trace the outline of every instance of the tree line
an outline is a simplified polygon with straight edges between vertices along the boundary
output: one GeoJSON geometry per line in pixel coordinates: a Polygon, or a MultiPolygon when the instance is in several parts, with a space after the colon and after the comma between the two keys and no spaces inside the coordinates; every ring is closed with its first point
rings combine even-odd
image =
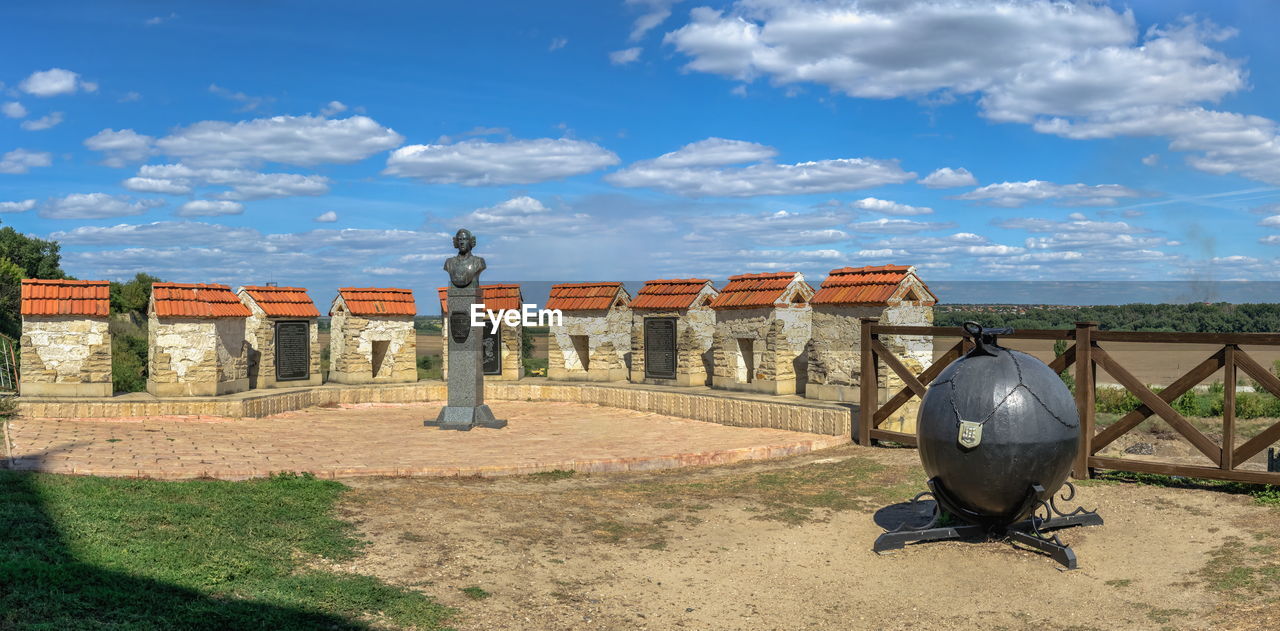
{"type": "Polygon", "coordinates": [[[1098,322],[1101,329],[1123,331],[1230,333],[1280,331],[1280,303],[1233,304],[1229,303],[1193,303],[1188,304],[1135,304],[1100,306],[1017,308],[1007,306],[946,306],[935,309],[935,326],[959,326],[968,321],[975,321],[986,327],[1011,327],[1017,329],[1072,329],[1078,321],[1098,322]]]}

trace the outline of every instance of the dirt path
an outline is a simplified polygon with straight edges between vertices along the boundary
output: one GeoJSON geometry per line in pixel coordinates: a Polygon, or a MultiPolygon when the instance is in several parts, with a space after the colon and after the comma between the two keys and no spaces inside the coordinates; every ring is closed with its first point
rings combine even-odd
{"type": "Polygon", "coordinates": [[[442,480],[358,479],[342,511],[371,542],[367,554],[348,568],[420,589],[461,610],[458,629],[996,629],[1146,629],[1271,628],[1280,617],[1280,568],[1274,548],[1280,544],[1280,511],[1255,505],[1249,497],[1213,491],[1092,483],[1080,491],[1086,506],[1097,506],[1108,522],[1104,527],[1066,531],[1062,536],[1078,551],[1081,570],[1061,573],[1052,561],[1002,543],[936,543],[881,557],[869,550],[880,529],[872,520],[876,509],[910,496],[922,481],[914,451],[847,446],[786,460],[649,474],[442,480]],[[474,600],[460,590],[476,586],[491,595],[474,600]]]}

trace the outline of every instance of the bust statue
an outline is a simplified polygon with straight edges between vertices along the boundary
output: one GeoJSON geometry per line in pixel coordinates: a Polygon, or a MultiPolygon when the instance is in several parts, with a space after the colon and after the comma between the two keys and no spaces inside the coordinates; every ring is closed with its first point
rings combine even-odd
{"type": "Polygon", "coordinates": [[[464,228],[457,231],[453,239],[453,246],[460,251],[458,255],[451,257],[445,261],[444,268],[449,274],[452,285],[459,288],[478,287],[479,274],[486,269],[486,263],[482,257],[475,256],[471,253],[476,244],[476,238],[470,231],[464,228]]]}

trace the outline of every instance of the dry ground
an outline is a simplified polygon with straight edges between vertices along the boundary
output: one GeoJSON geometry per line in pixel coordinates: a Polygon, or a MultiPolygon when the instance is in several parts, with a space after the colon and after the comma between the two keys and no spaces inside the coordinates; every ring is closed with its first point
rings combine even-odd
{"type": "Polygon", "coordinates": [[[1078,497],[1105,515],[1106,526],[1064,532],[1080,557],[1080,570],[1062,573],[1052,561],[1004,543],[937,543],[911,547],[888,557],[869,551],[880,530],[874,519],[877,509],[915,494],[923,481],[914,450],[845,446],[809,455],[767,462],[650,474],[542,475],[495,479],[357,479],[341,510],[371,542],[366,555],[347,568],[422,590],[461,610],[455,625],[462,630],[501,629],[585,630],[590,629],[1276,629],[1280,619],[1280,510],[1255,504],[1250,497],[1216,491],[1088,482],[1078,497]]]}

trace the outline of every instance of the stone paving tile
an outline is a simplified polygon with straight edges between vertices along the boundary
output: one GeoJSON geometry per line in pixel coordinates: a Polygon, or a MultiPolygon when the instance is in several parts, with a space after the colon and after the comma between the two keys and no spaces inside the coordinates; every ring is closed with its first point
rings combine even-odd
{"type": "Polygon", "coordinates": [[[416,404],[362,404],[301,410],[255,419],[184,416],[74,419],[19,418],[10,422],[7,466],[13,469],[109,476],[133,476],[175,479],[202,477],[241,479],[283,471],[312,472],[319,477],[505,475],[564,469],[592,472],[648,470],[693,465],[715,464],[796,454],[849,442],[848,438],[762,428],[740,428],[649,413],[583,404],[554,402],[492,402],[494,413],[510,422],[503,430],[444,431],[422,426],[422,420],[435,418],[443,402],[416,404]]]}

